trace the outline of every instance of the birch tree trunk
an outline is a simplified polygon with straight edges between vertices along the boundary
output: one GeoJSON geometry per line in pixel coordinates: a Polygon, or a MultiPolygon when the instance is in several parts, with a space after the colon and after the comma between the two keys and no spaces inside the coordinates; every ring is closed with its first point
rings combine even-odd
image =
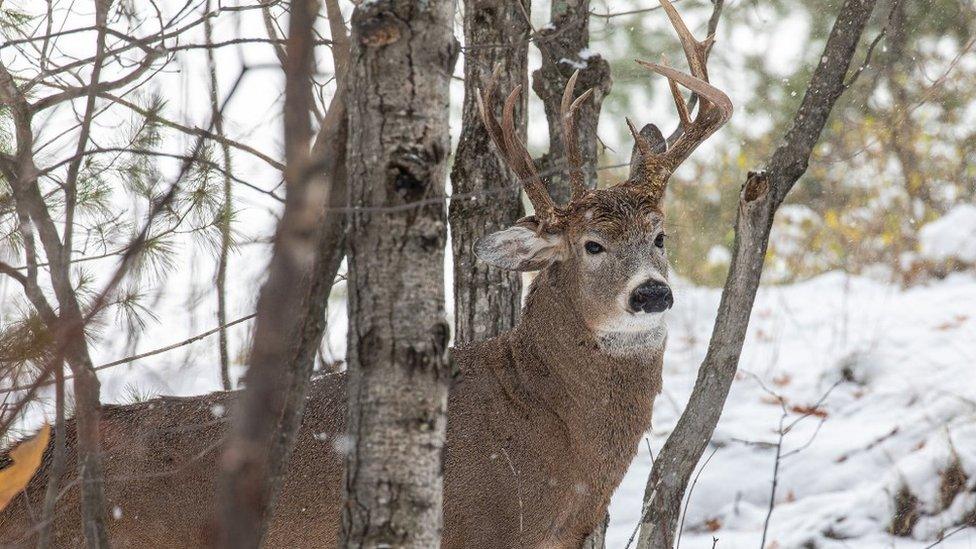
{"type": "MultiPolygon", "coordinates": [[[[477,104],[478,92],[490,80],[494,66],[500,66],[498,89],[508,90],[527,85],[527,54],[529,27],[519,3],[508,0],[467,0],[464,6],[464,33],[465,37],[463,125],[451,176],[453,194],[460,197],[451,201],[450,214],[454,269],[455,323],[455,345],[493,337],[514,327],[521,313],[521,273],[493,268],[477,260],[473,252],[473,244],[482,236],[513,225],[522,212],[520,183],[494,152],[480,117],[477,104]]],[[[520,135],[525,140],[525,97],[524,93],[515,113],[520,135]]],[[[526,1],[525,14],[530,9],[526,1]]]]}
{"type": "Polygon", "coordinates": [[[445,320],[443,267],[447,225],[443,202],[447,158],[450,153],[448,123],[449,83],[459,47],[452,34],[454,6],[450,0],[378,0],[358,5],[352,17],[352,49],[348,73],[349,136],[347,162],[351,211],[349,234],[348,436],[345,485],[347,502],[343,510],[341,546],[350,547],[438,547],[442,523],[442,491],[441,456],[445,441],[447,394],[450,371],[447,350],[450,329],[445,320]]]}
{"type": "Polygon", "coordinates": [[[681,506],[688,482],[714,431],[736,372],[762,270],[770,232],[776,211],[796,182],[807,169],[810,157],[836,101],[848,86],[845,79],[862,32],[873,10],[875,0],[846,0],[841,8],[801,104],[781,145],[775,150],[764,171],[750,173],[741,190],[735,227],[733,255],[708,349],[686,409],[657,457],[645,488],[640,534],[637,547],[641,549],[671,549],[674,544],[681,506]]]}

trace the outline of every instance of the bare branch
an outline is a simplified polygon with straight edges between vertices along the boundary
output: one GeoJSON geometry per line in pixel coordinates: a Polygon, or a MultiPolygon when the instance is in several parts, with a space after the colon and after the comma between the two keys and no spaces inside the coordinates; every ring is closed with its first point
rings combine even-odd
{"type": "MultiPolygon", "coordinates": [[[[206,50],[207,55],[211,112],[216,135],[221,138],[224,176],[223,180],[223,202],[220,213],[220,232],[221,236],[215,280],[217,295],[217,323],[222,326],[226,324],[227,308],[226,278],[229,259],[229,252],[232,245],[231,223],[232,219],[232,164],[230,148],[224,137],[223,117],[220,112],[218,94],[219,96],[216,62],[212,47],[206,50]]],[[[218,345],[218,353],[220,364],[220,374],[223,390],[228,391],[234,387],[230,378],[230,362],[226,329],[221,328],[219,332],[218,345]]],[[[213,44],[213,31],[211,22],[208,18],[203,25],[207,44],[213,44]]],[[[207,11],[211,10],[211,1],[207,0],[207,11]]]]}
{"type": "MultiPolygon", "coordinates": [[[[155,349],[102,364],[94,367],[94,371],[100,371],[117,366],[134,362],[138,360],[165,353],[178,348],[184,347],[218,333],[222,330],[235,326],[254,318],[256,314],[252,313],[236,319],[225,324],[219,325],[211,329],[174,343],[155,349]]],[[[49,386],[55,383],[48,381],[35,381],[29,384],[17,385],[0,390],[0,395],[49,386]]],[[[69,376],[64,379],[69,380],[74,379],[69,376]]]]}
{"type": "Polygon", "coordinates": [[[42,98],[31,105],[31,111],[39,112],[63,102],[85,96],[92,92],[101,93],[117,89],[134,82],[148,71],[159,56],[159,54],[146,56],[137,68],[126,75],[115,80],[102,82],[88,86],[70,87],[59,93],[42,98]]]}
{"type": "MultiPolygon", "coordinates": [[[[261,160],[280,171],[284,171],[284,164],[262,152],[248,145],[202,128],[187,126],[163,117],[119,96],[106,92],[100,92],[98,96],[125,107],[150,120],[192,136],[204,137],[219,144],[228,146],[250,154],[261,160]]],[[[282,199],[276,197],[278,201],[282,199]]]]}

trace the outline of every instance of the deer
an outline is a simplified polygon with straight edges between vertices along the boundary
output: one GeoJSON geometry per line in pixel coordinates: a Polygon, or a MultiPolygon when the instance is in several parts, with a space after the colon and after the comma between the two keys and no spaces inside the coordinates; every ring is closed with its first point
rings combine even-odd
{"type": "MultiPolygon", "coordinates": [[[[535,213],[476,242],[473,252],[482,260],[501,269],[537,272],[525,299],[521,322],[510,332],[452,349],[456,372],[449,394],[445,457],[442,548],[577,548],[598,525],[651,423],[653,401],[662,388],[663,355],[667,339],[666,312],[674,305],[665,244],[664,196],[670,175],[695,149],[730,119],[733,107],[727,95],[709,83],[706,62],[715,37],[697,41],[668,0],[661,1],[687,57],[690,75],[662,64],[637,60],[638,65],[667,78],[679,117],[679,128],[669,140],[650,123],[640,131],[627,119],[634,142],[630,176],[609,188],[588,189],[575,128],[576,112],[592,92],[573,97],[578,71],[567,82],[560,107],[572,195],[568,203],[556,205],[515,127],[514,110],[522,89],[519,85],[504,99],[501,122],[494,117],[497,71],[478,98],[479,112],[496,151],[519,179],[535,213]],[[678,85],[697,95],[697,113],[692,116],[678,85]]],[[[218,452],[237,393],[223,392],[188,398],[165,397],[140,403],[104,407],[101,428],[110,539],[116,547],[197,547],[212,544],[218,452]]],[[[305,415],[269,524],[265,542],[268,547],[324,547],[338,544],[341,517],[346,418],[345,373],[332,373],[312,379],[305,415]]],[[[13,546],[33,545],[49,472],[49,454],[37,475],[0,517],[0,542],[13,546]]],[[[54,547],[74,547],[83,544],[74,460],[74,422],[65,424],[68,445],[53,533],[54,547]]]]}

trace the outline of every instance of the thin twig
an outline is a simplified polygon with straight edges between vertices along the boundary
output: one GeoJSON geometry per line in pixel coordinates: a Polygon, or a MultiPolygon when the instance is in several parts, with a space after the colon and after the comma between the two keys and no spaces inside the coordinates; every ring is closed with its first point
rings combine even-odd
{"type": "Polygon", "coordinates": [[[856,69],[847,82],[844,83],[845,88],[851,87],[857,80],[866,68],[870,65],[873,53],[878,43],[885,37],[897,8],[901,0],[892,0],[886,22],[884,26],[879,33],[870,44],[865,55],[865,58],[861,65],[856,69]]]}
{"type": "Polygon", "coordinates": [[[719,448],[716,446],[704,462],[697,472],[691,485],[683,509],[675,549],[680,549],[682,536],[683,531],[688,508],[695,488],[702,473],[717,452],[719,448]]]}
{"type": "Polygon", "coordinates": [[[771,487],[769,502],[766,516],[764,521],[761,540],[760,549],[765,549],[768,530],[775,504],[776,491],[777,491],[783,441],[785,436],[784,423],[788,413],[782,401],[780,402],[783,407],[783,413],[779,421],[778,440],[776,445],[776,449],[771,487]]]}
{"type": "MultiPolygon", "coordinates": [[[[227,333],[225,325],[227,321],[227,302],[226,279],[229,257],[229,251],[232,244],[231,226],[232,222],[232,164],[230,148],[224,139],[223,118],[219,109],[217,69],[213,49],[207,48],[208,73],[210,82],[210,100],[215,132],[221,139],[222,143],[221,149],[224,169],[223,202],[220,212],[220,245],[215,280],[217,295],[217,322],[220,327],[218,341],[219,371],[223,390],[231,390],[233,386],[230,377],[230,364],[227,333]]],[[[205,38],[208,45],[213,43],[212,25],[209,19],[204,24],[205,38]]],[[[207,0],[207,11],[211,10],[211,0],[207,0]]]]}
{"type": "Polygon", "coordinates": [[[922,549],[931,549],[941,544],[951,537],[965,530],[974,527],[970,524],[964,524],[947,533],[935,542],[922,549]]]}
{"type": "MultiPolygon", "coordinates": [[[[629,549],[635,539],[648,510],[649,509],[645,506],[643,507],[641,516],[634,528],[626,544],[624,549],[629,549]]],[[[649,439],[645,437],[645,441],[652,468],[654,464],[654,458],[649,439]]]]}

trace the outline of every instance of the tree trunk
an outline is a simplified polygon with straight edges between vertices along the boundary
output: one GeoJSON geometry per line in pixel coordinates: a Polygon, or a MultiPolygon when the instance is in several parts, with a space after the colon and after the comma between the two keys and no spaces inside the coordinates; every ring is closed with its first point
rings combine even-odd
{"type": "Polygon", "coordinates": [[[770,159],[764,172],[750,173],[740,195],[732,259],[708,350],[687,407],[656,459],[645,489],[638,549],[671,549],[687,484],[708,443],[718,421],[736,371],[757,289],[775,212],[799,177],[805,172],[811,155],[836,101],[846,88],[845,77],[860,37],[875,4],[875,0],[846,0],[840,11],[792,126],[770,159]]]}
{"type": "Polygon", "coordinates": [[[246,379],[246,388],[235,421],[234,430],[221,459],[222,475],[219,486],[221,500],[219,541],[222,547],[244,548],[260,546],[283,471],[301,421],[307,387],[315,352],[324,327],[324,307],[341,257],[344,216],[333,211],[323,219],[324,206],[340,203],[334,193],[345,191],[343,163],[346,123],[343,93],[335,94],[314,148],[311,144],[310,109],[310,80],[313,64],[313,26],[317,13],[315,0],[292,2],[285,70],[286,79],[284,116],[286,201],[284,214],[279,222],[267,281],[262,288],[257,307],[254,343],[246,379]]]}
{"type": "Polygon", "coordinates": [[[442,200],[450,144],[448,126],[448,87],[458,50],[453,34],[453,1],[376,0],[358,5],[352,17],[352,49],[348,71],[349,137],[347,160],[351,207],[349,236],[348,432],[350,443],[347,456],[341,545],[348,547],[438,547],[442,522],[442,492],[441,457],[445,440],[447,394],[450,371],[447,350],[449,327],[445,321],[443,267],[447,220],[442,200]]]}
{"type": "Polygon", "coordinates": [[[590,535],[583,541],[582,549],[604,549],[606,546],[606,535],[609,522],[609,514],[607,513],[590,535]]]}
{"type": "Polygon", "coordinates": [[[600,56],[589,51],[589,34],[588,29],[590,6],[589,0],[553,0],[551,6],[551,23],[540,31],[536,42],[542,54],[542,66],[533,73],[533,89],[544,105],[548,123],[550,140],[549,152],[541,160],[542,172],[551,176],[550,193],[557,203],[566,203],[571,195],[567,174],[568,170],[561,131],[560,102],[565,86],[575,70],[580,69],[574,96],[578,96],[588,89],[593,89],[593,95],[579,110],[577,126],[587,186],[594,189],[597,181],[598,147],[597,128],[602,102],[610,90],[612,82],[609,63],[600,56]]]}
{"type": "MultiPolygon", "coordinates": [[[[457,198],[450,202],[450,217],[454,267],[455,325],[455,345],[491,338],[513,328],[517,322],[521,307],[521,273],[493,268],[477,260],[473,252],[473,245],[482,236],[511,226],[521,215],[521,190],[518,180],[495,153],[482,123],[477,104],[478,92],[490,80],[494,66],[500,66],[498,84],[501,91],[527,85],[527,52],[529,27],[519,3],[509,0],[467,0],[464,7],[464,28],[466,51],[464,63],[465,91],[461,134],[451,175],[452,191],[457,198]]],[[[525,140],[525,94],[515,112],[520,135],[525,140]]]]}

